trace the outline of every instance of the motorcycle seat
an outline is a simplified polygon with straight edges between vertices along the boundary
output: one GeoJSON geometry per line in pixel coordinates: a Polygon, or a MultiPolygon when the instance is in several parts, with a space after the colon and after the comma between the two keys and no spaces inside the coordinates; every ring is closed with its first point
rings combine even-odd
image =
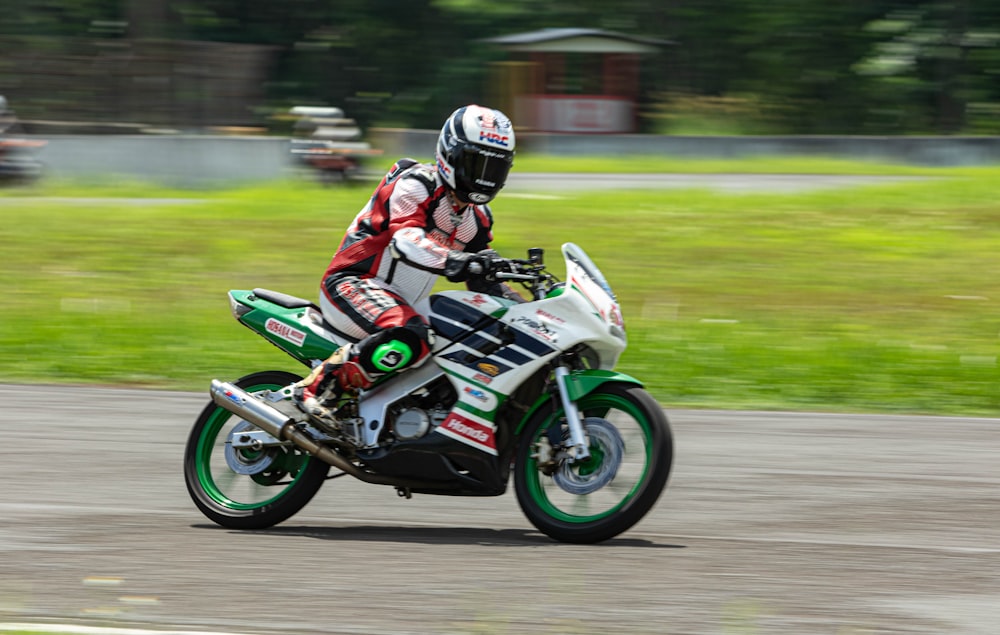
{"type": "Polygon", "coordinates": [[[321,309],[314,303],[308,300],[287,294],[262,288],[255,288],[252,293],[259,298],[286,308],[293,309],[304,308],[308,311],[312,320],[341,339],[352,343],[357,342],[358,338],[348,335],[335,327],[323,318],[321,309]]]}
{"type": "Polygon", "coordinates": [[[260,288],[254,288],[253,292],[255,296],[283,307],[291,309],[313,307],[314,303],[308,300],[287,294],[266,289],[260,288]]]}

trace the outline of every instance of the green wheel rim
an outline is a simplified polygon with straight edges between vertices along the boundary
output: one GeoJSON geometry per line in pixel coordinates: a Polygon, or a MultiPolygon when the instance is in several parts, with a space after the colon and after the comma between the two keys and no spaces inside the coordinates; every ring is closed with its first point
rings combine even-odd
{"type": "MultiPolygon", "coordinates": [[[[631,459],[640,461],[641,465],[632,465],[628,474],[622,474],[624,463],[614,481],[594,494],[573,496],[559,489],[550,477],[540,471],[537,458],[533,452],[522,467],[528,492],[542,511],[553,519],[568,523],[589,523],[613,516],[637,496],[649,475],[653,460],[653,428],[641,406],[622,396],[612,394],[592,393],[579,400],[578,407],[582,413],[597,411],[604,418],[609,418],[619,428],[619,421],[632,429],[626,431],[626,449],[631,459]]],[[[605,457],[603,449],[591,446],[591,459],[580,464],[577,472],[581,475],[587,475],[598,469],[605,457]]],[[[550,414],[534,433],[533,443],[538,443],[552,425],[560,425],[564,417],[561,409],[550,414]]]]}
{"type": "MultiPolygon", "coordinates": [[[[224,491],[219,481],[222,474],[235,483],[239,478],[244,487],[252,487],[249,483],[259,483],[253,476],[237,474],[230,469],[219,451],[220,446],[217,442],[223,430],[235,415],[218,406],[206,423],[199,438],[196,451],[197,459],[196,463],[197,477],[202,490],[216,503],[231,510],[248,511],[265,507],[272,504],[284,496],[292,488],[305,472],[305,467],[310,456],[298,453],[293,456],[279,457],[275,464],[284,468],[293,479],[273,495],[253,502],[243,502],[236,500],[224,491]],[[225,471],[212,472],[213,465],[217,466],[221,463],[225,471]]],[[[267,389],[276,390],[284,386],[269,384],[261,384],[244,388],[249,394],[267,389]]],[[[257,486],[258,491],[264,486],[257,486]]],[[[277,488],[267,487],[268,490],[277,488]]]]}

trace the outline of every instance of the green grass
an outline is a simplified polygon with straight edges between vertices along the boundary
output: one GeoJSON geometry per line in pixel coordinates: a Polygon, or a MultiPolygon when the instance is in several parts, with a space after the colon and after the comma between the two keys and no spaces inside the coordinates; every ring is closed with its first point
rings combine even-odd
{"type": "MultiPolygon", "coordinates": [[[[514,256],[533,246],[544,247],[559,276],[558,246],[568,240],[582,245],[604,271],[621,299],[631,344],[619,368],[643,380],[654,396],[667,406],[994,415],[1000,412],[1000,313],[995,306],[1000,298],[1000,205],[996,192],[1000,169],[932,171],[949,179],[803,194],[719,194],[697,190],[571,194],[543,201],[500,196],[494,206],[498,250],[514,256]]],[[[65,183],[0,198],[0,381],[118,385],[203,390],[212,377],[232,378],[265,368],[301,369],[230,316],[225,291],[263,286],[315,299],[320,276],[343,231],[369,194],[370,185],[321,189],[304,183],[280,183],[225,191],[181,192],[111,184],[92,189],[65,183]],[[195,198],[185,204],[107,200],[116,195],[195,198]],[[92,203],[48,199],[49,196],[97,196],[92,203]]],[[[780,161],[724,169],[744,173],[780,161]]]]}

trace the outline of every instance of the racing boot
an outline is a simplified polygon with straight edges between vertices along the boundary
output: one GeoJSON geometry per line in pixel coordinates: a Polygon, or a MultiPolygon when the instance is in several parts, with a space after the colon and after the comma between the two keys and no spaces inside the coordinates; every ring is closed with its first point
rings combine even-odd
{"type": "Polygon", "coordinates": [[[368,336],[357,343],[343,346],[315,368],[309,376],[293,385],[293,399],[303,412],[335,425],[336,421],[331,408],[346,394],[369,388],[375,380],[399,371],[422,360],[428,354],[428,346],[423,338],[427,336],[427,327],[418,319],[406,326],[387,329],[368,336]]]}
{"type": "Polygon", "coordinates": [[[370,387],[372,379],[366,374],[358,363],[353,345],[345,345],[333,353],[328,359],[316,366],[307,377],[293,385],[293,401],[305,413],[331,423],[336,422],[332,409],[341,397],[358,389],[370,387]]]}

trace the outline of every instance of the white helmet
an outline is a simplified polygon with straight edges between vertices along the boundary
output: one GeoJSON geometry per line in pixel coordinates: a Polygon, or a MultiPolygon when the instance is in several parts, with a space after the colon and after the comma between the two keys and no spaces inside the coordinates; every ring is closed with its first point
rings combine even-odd
{"type": "Polygon", "coordinates": [[[513,161],[515,142],[513,127],[508,117],[498,110],[486,108],[476,105],[469,105],[458,109],[446,120],[439,136],[436,154],[438,170],[446,184],[454,191],[458,199],[464,203],[482,204],[491,201],[504,185],[513,161]]]}

